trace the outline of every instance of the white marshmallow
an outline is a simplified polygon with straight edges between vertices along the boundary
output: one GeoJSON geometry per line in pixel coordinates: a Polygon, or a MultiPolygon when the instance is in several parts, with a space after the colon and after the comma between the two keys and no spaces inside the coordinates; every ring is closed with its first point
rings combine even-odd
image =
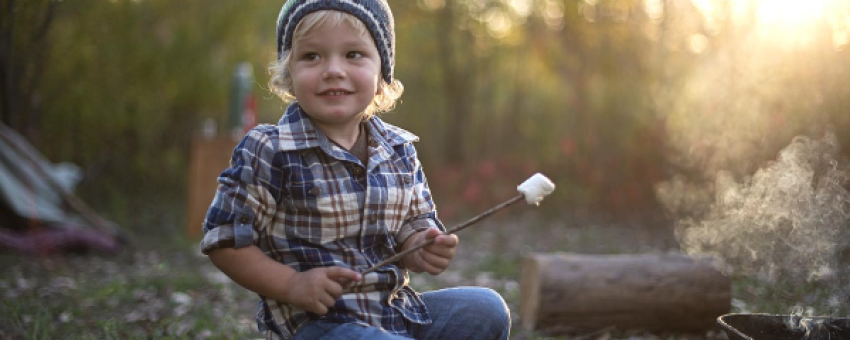
{"type": "Polygon", "coordinates": [[[539,173],[538,172],[517,187],[518,191],[524,195],[526,202],[530,205],[539,205],[539,202],[546,196],[553,192],[555,188],[555,186],[553,182],[545,176],[539,173]]]}

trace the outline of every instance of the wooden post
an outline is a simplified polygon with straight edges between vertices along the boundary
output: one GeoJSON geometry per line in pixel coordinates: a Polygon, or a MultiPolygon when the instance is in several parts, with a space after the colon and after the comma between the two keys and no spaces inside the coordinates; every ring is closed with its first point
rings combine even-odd
{"type": "Polygon", "coordinates": [[[229,165],[230,159],[237,142],[231,137],[199,137],[193,139],[190,156],[189,182],[187,200],[187,236],[191,239],[199,239],[205,215],[211,203],[217,188],[217,178],[229,165]]]}
{"type": "Polygon", "coordinates": [[[717,317],[730,311],[731,305],[731,281],[711,264],[710,259],[695,259],[682,254],[644,254],[599,256],[557,253],[553,254],[531,254],[524,259],[521,282],[520,319],[522,327],[527,330],[545,330],[553,333],[598,330],[614,327],[621,330],[634,329],[664,331],[704,331],[713,328],[717,317]]]}

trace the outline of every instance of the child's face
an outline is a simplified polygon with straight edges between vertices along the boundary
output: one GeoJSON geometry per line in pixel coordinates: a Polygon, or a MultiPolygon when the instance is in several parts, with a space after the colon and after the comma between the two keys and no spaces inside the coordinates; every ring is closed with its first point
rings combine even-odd
{"type": "Polygon", "coordinates": [[[346,20],[334,25],[328,20],[313,27],[306,35],[293,41],[289,66],[293,84],[293,92],[299,104],[319,127],[356,127],[359,122],[365,109],[372,103],[377,91],[381,65],[379,53],[370,36],[359,34],[346,20]]]}

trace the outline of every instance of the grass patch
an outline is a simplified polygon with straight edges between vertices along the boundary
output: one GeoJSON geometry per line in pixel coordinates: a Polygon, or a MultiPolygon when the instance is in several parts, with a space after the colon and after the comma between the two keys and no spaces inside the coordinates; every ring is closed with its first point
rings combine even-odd
{"type": "Polygon", "coordinates": [[[0,304],[0,339],[240,339],[260,337],[251,329],[248,318],[254,313],[237,300],[249,300],[254,298],[242,289],[229,284],[213,283],[207,278],[209,267],[206,259],[195,256],[186,250],[166,253],[136,251],[115,257],[99,256],[31,257],[8,254],[0,255],[0,266],[3,278],[0,283],[5,295],[0,304]]]}

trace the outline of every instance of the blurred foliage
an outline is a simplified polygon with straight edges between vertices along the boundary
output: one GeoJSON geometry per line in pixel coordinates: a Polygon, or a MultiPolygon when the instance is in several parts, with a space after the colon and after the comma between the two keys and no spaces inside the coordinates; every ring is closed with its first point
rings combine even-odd
{"type": "MultiPolygon", "coordinates": [[[[675,176],[694,187],[709,185],[719,169],[740,177],[751,174],[798,135],[835,131],[845,149],[850,144],[848,38],[850,15],[846,1],[780,2],[798,13],[822,5],[820,18],[783,25],[779,18],[770,23],[758,18],[771,1],[687,0],[390,0],[397,26],[397,76],[407,89],[397,110],[383,117],[423,137],[418,146],[444,219],[457,219],[511,197],[516,185],[535,172],[547,173],[559,186],[543,209],[595,209],[611,215],[658,211],[655,186],[675,176]]],[[[181,211],[184,205],[190,144],[204,118],[214,119],[226,134],[229,91],[236,66],[245,60],[254,65],[260,122],[275,124],[285,105],[267,91],[266,65],[274,58],[275,21],[282,1],[124,0],[4,0],[0,39],[3,122],[26,134],[52,161],[74,161],[86,170],[80,190],[85,199],[124,225],[141,205],[181,211]]]]}

